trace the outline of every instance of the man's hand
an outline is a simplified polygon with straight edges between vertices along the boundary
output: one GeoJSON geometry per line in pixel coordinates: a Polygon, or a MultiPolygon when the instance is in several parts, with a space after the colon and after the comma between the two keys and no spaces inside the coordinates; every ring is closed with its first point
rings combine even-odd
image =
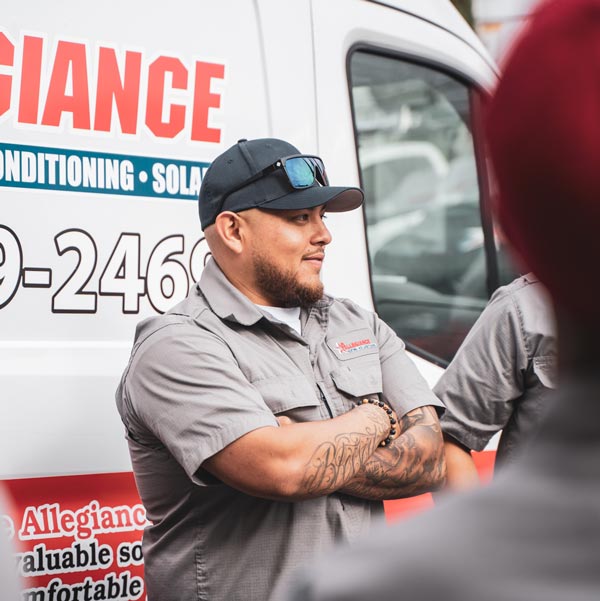
{"type": "MultiPolygon", "coordinates": [[[[387,413],[390,424],[390,431],[388,437],[379,445],[383,447],[387,446],[392,443],[387,441],[394,441],[400,434],[401,430],[401,426],[397,415],[393,409],[387,405],[378,407],[387,413]]],[[[280,416],[275,416],[281,428],[296,423],[288,417],[283,415],[280,416]]]]}
{"type": "Polygon", "coordinates": [[[386,448],[378,448],[365,464],[364,468],[347,484],[340,491],[361,498],[378,500],[408,497],[438,489],[444,484],[446,471],[442,433],[435,410],[428,405],[409,412],[400,419],[399,437],[386,448]]]}

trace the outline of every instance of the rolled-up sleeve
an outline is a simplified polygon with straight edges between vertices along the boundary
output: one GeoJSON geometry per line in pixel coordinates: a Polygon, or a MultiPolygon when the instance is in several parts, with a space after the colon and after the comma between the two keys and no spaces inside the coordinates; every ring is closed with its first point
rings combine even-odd
{"type": "Polygon", "coordinates": [[[483,450],[490,438],[505,426],[513,413],[514,402],[524,393],[524,372],[527,367],[527,353],[520,322],[518,308],[510,295],[496,297],[490,302],[474,325],[451,363],[433,389],[448,409],[441,421],[443,431],[470,449],[478,451],[483,450]]]}
{"type": "Polygon", "coordinates": [[[246,379],[225,342],[214,335],[199,330],[193,331],[182,324],[168,326],[145,341],[138,350],[127,379],[127,393],[136,416],[169,451],[192,479],[199,484],[204,483],[198,470],[205,460],[248,432],[261,427],[277,425],[277,421],[259,393],[246,379]]]}
{"type": "Polygon", "coordinates": [[[444,405],[431,389],[406,351],[405,344],[388,325],[375,315],[373,326],[378,343],[383,385],[383,400],[392,406],[398,415],[402,416],[414,409],[428,405],[435,407],[439,415],[444,412],[444,405]]]}

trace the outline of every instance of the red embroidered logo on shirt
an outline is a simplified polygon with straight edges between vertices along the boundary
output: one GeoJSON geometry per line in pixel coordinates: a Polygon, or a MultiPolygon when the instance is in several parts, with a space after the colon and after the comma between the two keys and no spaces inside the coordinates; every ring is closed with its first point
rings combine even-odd
{"type": "Polygon", "coordinates": [[[370,339],[361,339],[363,340],[354,341],[349,343],[339,342],[335,345],[337,349],[340,354],[353,353],[369,349],[376,348],[377,344],[370,339]]]}

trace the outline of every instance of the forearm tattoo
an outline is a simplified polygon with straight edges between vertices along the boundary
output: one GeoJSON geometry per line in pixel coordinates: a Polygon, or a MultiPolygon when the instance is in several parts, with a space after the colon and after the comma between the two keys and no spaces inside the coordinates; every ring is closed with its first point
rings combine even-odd
{"type": "Polygon", "coordinates": [[[383,423],[381,419],[369,416],[369,425],[364,433],[356,432],[339,434],[333,440],[319,445],[311,457],[306,466],[303,485],[303,489],[310,494],[328,494],[340,488],[346,483],[357,473],[363,470],[376,450],[380,441],[387,431],[387,425],[383,423]]]}
{"type": "Polygon", "coordinates": [[[368,499],[385,499],[407,497],[437,489],[443,484],[445,476],[445,465],[441,429],[432,409],[426,407],[417,409],[402,417],[400,421],[401,435],[388,447],[379,449],[368,458],[363,469],[343,488],[341,492],[368,499]]]}

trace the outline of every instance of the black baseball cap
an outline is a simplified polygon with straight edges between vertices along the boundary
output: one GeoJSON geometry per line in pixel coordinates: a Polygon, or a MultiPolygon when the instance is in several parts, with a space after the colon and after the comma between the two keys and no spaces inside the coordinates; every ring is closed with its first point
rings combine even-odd
{"type": "Polygon", "coordinates": [[[302,155],[296,147],[285,141],[273,138],[250,140],[243,139],[215,158],[204,175],[199,194],[199,209],[201,225],[203,229],[214,223],[218,214],[224,211],[238,212],[252,208],[277,209],[305,209],[326,204],[328,212],[343,212],[357,208],[362,204],[364,197],[362,190],[355,187],[335,187],[329,185],[322,160],[318,156],[302,155]]]}

